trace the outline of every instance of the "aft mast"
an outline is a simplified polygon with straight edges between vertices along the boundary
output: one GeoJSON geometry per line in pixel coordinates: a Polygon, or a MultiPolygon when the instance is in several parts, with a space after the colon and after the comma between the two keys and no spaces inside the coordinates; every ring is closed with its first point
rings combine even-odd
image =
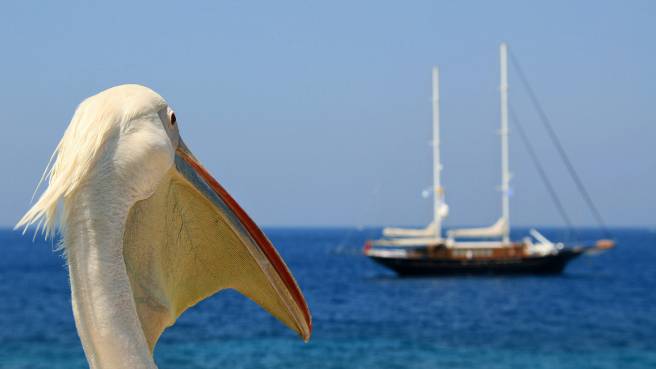
{"type": "Polygon", "coordinates": [[[390,227],[383,228],[383,236],[388,237],[434,238],[439,241],[442,240],[442,220],[448,216],[448,207],[444,202],[443,191],[441,185],[441,171],[442,167],[440,157],[440,121],[439,98],[439,71],[437,67],[433,67],[432,74],[432,83],[433,131],[433,136],[431,144],[433,151],[433,220],[427,227],[420,229],[409,229],[390,227]]]}
{"type": "Polygon", "coordinates": [[[509,203],[510,179],[509,165],[508,118],[508,81],[507,52],[508,48],[506,43],[500,44],[500,109],[501,127],[500,131],[501,141],[501,177],[502,181],[501,185],[502,199],[502,217],[504,225],[502,236],[502,243],[509,243],[510,239],[509,235],[510,227],[509,215],[510,211],[509,203]]]}
{"type": "Polygon", "coordinates": [[[433,139],[432,143],[433,151],[433,180],[434,192],[433,196],[434,202],[434,213],[435,235],[437,239],[441,239],[442,205],[441,173],[442,167],[440,159],[440,128],[439,83],[439,71],[437,67],[434,67],[432,73],[433,97],[432,96],[433,108],[433,139]]]}

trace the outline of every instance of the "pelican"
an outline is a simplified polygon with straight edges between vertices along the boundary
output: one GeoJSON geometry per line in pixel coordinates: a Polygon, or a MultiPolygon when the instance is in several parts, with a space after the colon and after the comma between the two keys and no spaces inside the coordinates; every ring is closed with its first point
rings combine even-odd
{"type": "Polygon", "coordinates": [[[175,112],[161,96],[147,87],[132,84],[113,87],[88,98],[80,104],[54,152],[37,188],[46,180],[47,186],[39,198],[16,226],[25,230],[31,226],[51,237],[59,230],[69,271],[75,325],[91,369],[128,369],[157,368],[152,353],[159,337],[188,308],[223,289],[234,289],[251,299],[307,341],[311,333],[311,316],[303,295],[288,268],[269,240],[239,205],[199,162],[181,139],[175,112]]]}

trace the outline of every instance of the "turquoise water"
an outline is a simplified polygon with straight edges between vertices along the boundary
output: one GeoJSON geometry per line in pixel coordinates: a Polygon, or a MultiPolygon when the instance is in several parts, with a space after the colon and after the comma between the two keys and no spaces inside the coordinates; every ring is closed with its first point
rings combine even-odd
{"type": "MultiPolygon", "coordinates": [[[[268,229],[267,233],[290,266],[306,296],[314,318],[314,336],[307,345],[248,300],[233,292],[225,292],[203,302],[185,314],[174,327],[165,332],[156,349],[155,358],[160,368],[557,368],[656,368],[656,232],[645,229],[613,229],[619,243],[617,248],[599,256],[587,256],[573,261],[562,275],[550,277],[465,277],[400,279],[363,257],[360,252],[364,239],[378,234],[379,230],[325,229],[268,229]]],[[[0,368],[85,368],[86,364],[73,323],[67,277],[63,258],[51,251],[53,245],[23,237],[19,233],[3,230],[0,234],[0,246],[3,256],[0,260],[0,368]]],[[[543,233],[555,239],[564,232],[553,228],[543,233]]],[[[581,238],[592,238],[599,235],[580,229],[581,238]]],[[[522,236],[526,230],[519,230],[516,236],[522,236]]]]}

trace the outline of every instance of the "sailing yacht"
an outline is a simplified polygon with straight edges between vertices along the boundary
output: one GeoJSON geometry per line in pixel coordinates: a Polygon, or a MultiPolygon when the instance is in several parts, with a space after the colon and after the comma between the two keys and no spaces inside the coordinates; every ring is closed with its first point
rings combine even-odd
{"type": "Polygon", "coordinates": [[[569,261],[587,252],[604,250],[614,247],[614,242],[610,240],[600,240],[591,246],[582,245],[567,247],[562,243],[552,242],[535,229],[530,230],[529,235],[519,241],[511,241],[510,236],[510,211],[509,196],[510,182],[508,140],[508,46],[504,42],[500,46],[501,167],[501,216],[492,226],[476,228],[450,229],[443,237],[442,222],[448,215],[448,207],[444,200],[444,192],[441,185],[440,133],[439,72],[437,68],[433,68],[432,80],[433,88],[433,221],[424,229],[385,228],[383,232],[384,239],[366,241],[363,253],[376,262],[402,275],[437,275],[462,274],[519,273],[553,274],[561,272],[569,261]]]}

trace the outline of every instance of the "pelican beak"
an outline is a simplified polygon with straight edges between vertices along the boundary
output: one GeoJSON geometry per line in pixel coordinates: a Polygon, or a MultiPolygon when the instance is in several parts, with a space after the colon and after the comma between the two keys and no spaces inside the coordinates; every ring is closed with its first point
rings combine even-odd
{"type": "Polygon", "coordinates": [[[303,295],[290,271],[272,244],[262,231],[223,187],[209,173],[197,160],[181,139],[175,154],[175,169],[215,211],[214,222],[217,229],[221,227],[228,230],[222,233],[231,233],[231,237],[215,237],[220,239],[211,239],[206,243],[214,243],[222,246],[210,246],[230,250],[222,252],[220,265],[204,265],[209,269],[217,269],[217,273],[230,274],[220,279],[228,284],[224,288],[234,288],[253,300],[297,333],[306,341],[310,338],[312,326],[310,313],[303,295]],[[227,267],[226,264],[238,265],[227,267]]]}

